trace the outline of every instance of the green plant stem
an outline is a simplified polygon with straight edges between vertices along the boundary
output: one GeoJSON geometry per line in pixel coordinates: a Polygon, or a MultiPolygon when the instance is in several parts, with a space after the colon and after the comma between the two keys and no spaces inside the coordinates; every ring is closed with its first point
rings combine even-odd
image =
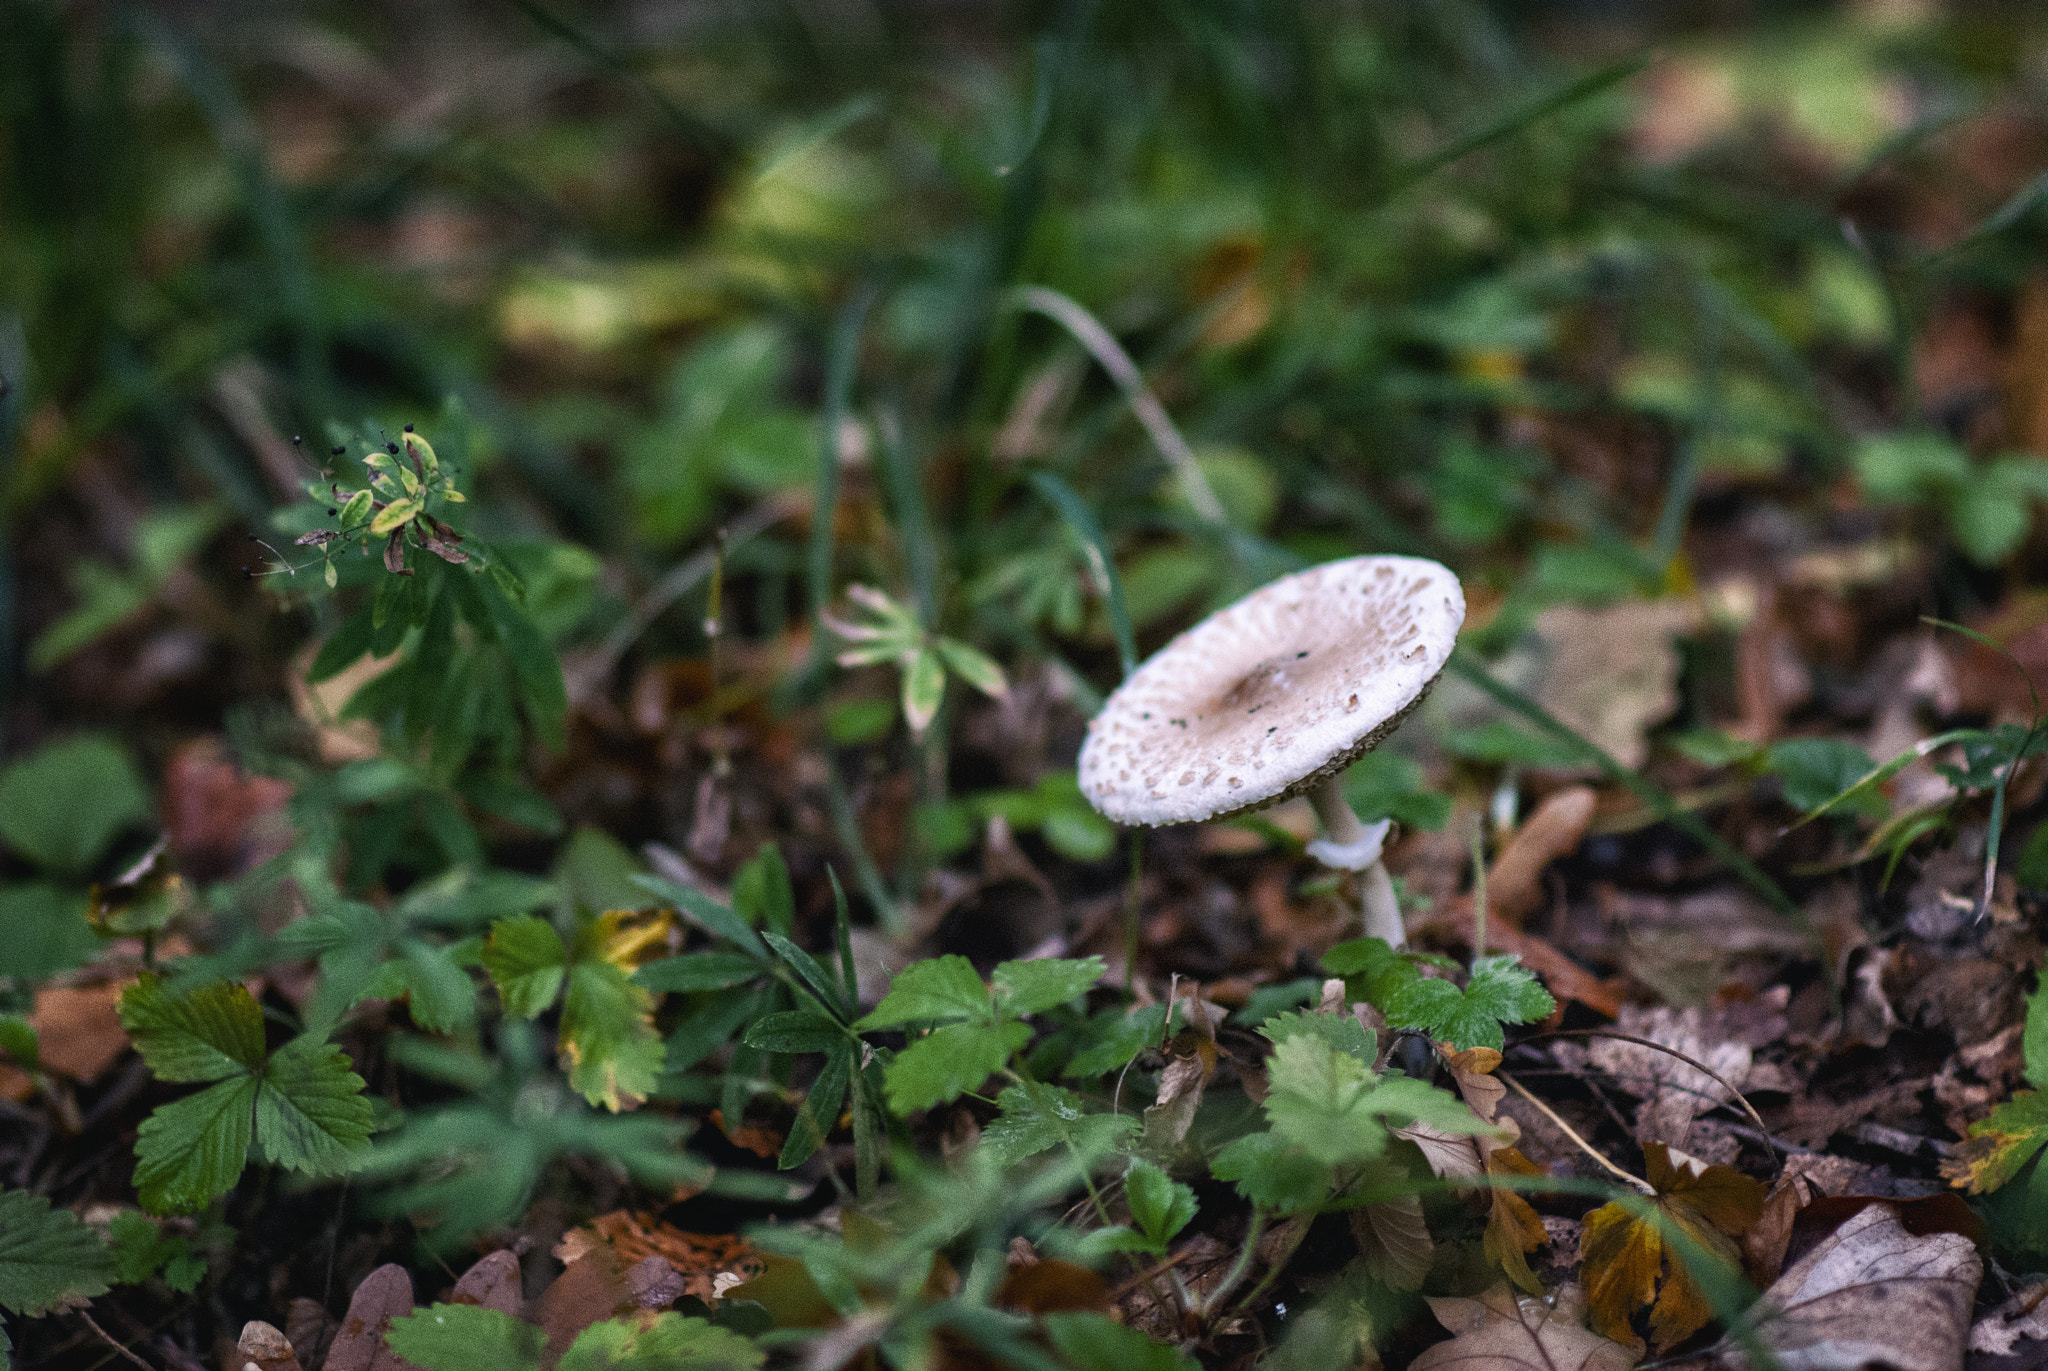
{"type": "Polygon", "coordinates": [[[1125,902],[1125,934],[1124,943],[1125,965],[1123,988],[1125,995],[1131,994],[1134,986],[1135,964],[1138,956],[1142,897],[1143,845],[1143,830],[1134,828],[1129,831],[1130,847],[1130,860],[1125,902]]]}
{"type": "Polygon", "coordinates": [[[1237,1257],[1218,1285],[1206,1296],[1195,1303],[1191,1311],[1198,1317],[1205,1317],[1222,1303],[1243,1279],[1254,1257],[1269,1214],[1264,1206],[1254,1205],[1251,1223],[1237,1257]]]}

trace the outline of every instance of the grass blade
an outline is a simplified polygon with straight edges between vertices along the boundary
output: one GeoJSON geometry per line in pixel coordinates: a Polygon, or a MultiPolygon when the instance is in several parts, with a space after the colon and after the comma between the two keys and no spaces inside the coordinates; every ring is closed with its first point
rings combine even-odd
{"type": "Polygon", "coordinates": [[[1083,544],[1095,572],[1103,587],[1123,674],[1127,678],[1136,668],[1136,654],[1134,632],[1121,582],[1102,531],[1091,509],[1072,488],[1055,474],[1041,470],[1029,473],[1029,479],[1034,488],[1058,510],[1076,536],[1083,544]]]}

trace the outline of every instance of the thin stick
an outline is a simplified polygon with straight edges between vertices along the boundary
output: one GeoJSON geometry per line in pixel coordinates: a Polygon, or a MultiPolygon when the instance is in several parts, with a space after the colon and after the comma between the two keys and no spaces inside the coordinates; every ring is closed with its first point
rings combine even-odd
{"type": "Polygon", "coordinates": [[[1123,391],[1128,404],[1163,457],[1173,469],[1189,505],[1202,519],[1222,527],[1229,519],[1187,443],[1174,426],[1162,405],[1146,385],[1139,369],[1113,335],[1085,307],[1060,292],[1041,286],[1023,287],[1016,295],[1017,304],[1055,320],[1083,345],[1123,391]]]}
{"type": "Polygon", "coordinates": [[[1562,1132],[1568,1139],[1609,1172],[1646,1194],[1655,1195],[1655,1189],[1648,1182],[1626,1171],[1607,1159],[1595,1149],[1549,1106],[1532,1094],[1514,1078],[1503,1072],[1496,1071],[1496,1077],[1512,1089],[1562,1132]]]}
{"type": "Polygon", "coordinates": [[[84,1308],[73,1310],[96,1335],[111,1347],[117,1353],[145,1371],[156,1371],[156,1369],[124,1345],[116,1340],[101,1327],[84,1308]]]}
{"type": "Polygon", "coordinates": [[[1780,1162],[1775,1145],[1770,1144],[1768,1127],[1747,1099],[1735,1086],[1709,1067],[1686,1054],[1654,1041],[1611,1030],[1590,1029],[1586,1030],[1560,1030],[1532,1035],[1522,1042],[1551,1037],[1597,1037],[1626,1042],[1664,1053],[1699,1071],[1726,1089],[1764,1136],[1775,1162],[1780,1162]]]}

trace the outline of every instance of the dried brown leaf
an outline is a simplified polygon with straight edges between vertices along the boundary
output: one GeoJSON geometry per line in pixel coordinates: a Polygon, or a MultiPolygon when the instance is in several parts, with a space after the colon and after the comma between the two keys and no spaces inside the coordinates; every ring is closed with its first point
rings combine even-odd
{"type": "MultiPolygon", "coordinates": [[[[1761,1299],[1752,1320],[1758,1338],[1784,1365],[1814,1368],[1884,1366],[1897,1371],[1959,1371],[1971,1333],[1970,1315],[1983,1266],[1973,1242],[1948,1230],[1914,1235],[1894,1205],[1874,1202],[1859,1212],[1783,1273],[1761,1299]]],[[[1715,1349],[1721,1366],[1746,1368],[1750,1361],[1730,1342],[1715,1349]]]]}
{"type": "Polygon", "coordinates": [[[1434,1261],[1435,1247],[1424,1217],[1420,1195],[1410,1194],[1349,1211],[1348,1216],[1350,1227],[1372,1276],[1394,1289],[1413,1292],[1420,1289],[1434,1261]]]}
{"type": "Polygon", "coordinates": [[[524,1305],[522,1273],[516,1255],[502,1248],[485,1256],[470,1267],[457,1282],[450,1300],[454,1304],[474,1305],[515,1316],[519,1315],[524,1305]]]}
{"type": "MultiPolygon", "coordinates": [[[[1490,1210],[1481,1245],[1485,1257],[1501,1267],[1513,1283],[1531,1295],[1541,1295],[1541,1284],[1527,1263],[1526,1254],[1543,1246],[1548,1236],[1543,1220],[1519,1192],[1496,1186],[1491,1192],[1490,1210]]],[[[1488,1174],[1530,1176],[1542,1174],[1540,1170],[1514,1147],[1498,1147],[1487,1157],[1488,1174]]]]}
{"type": "Polygon", "coordinates": [[[1456,1336],[1427,1349],[1411,1362],[1412,1371],[1630,1371],[1637,1361],[1637,1349],[1594,1334],[1576,1322],[1576,1303],[1561,1292],[1555,1305],[1530,1297],[1518,1297],[1505,1285],[1496,1285],[1478,1298],[1433,1298],[1428,1301],[1442,1324],[1456,1336]]]}
{"type": "Polygon", "coordinates": [[[323,1371],[419,1371],[414,1364],[396,1355],[384,1341],[392,1320],[410,1314],[415,1306],[411,1279],[404,1267],[391,1262],[372,1271],[355,1289],[348,1311],[328,1353],[323,1371]]]}

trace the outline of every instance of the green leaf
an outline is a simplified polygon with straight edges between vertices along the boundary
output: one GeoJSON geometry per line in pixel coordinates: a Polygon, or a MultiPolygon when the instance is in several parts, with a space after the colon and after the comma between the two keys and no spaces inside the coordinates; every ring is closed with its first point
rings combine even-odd
{"type": "Polygon", "coordinates": [[[338,674],[369,650],[375,631],[373,608],[366,606],[344,620],[322,646],[307,669],[306,678],[309,684],[319,684],[338,674]]]}
{"type": "Polygon", "coordinates": [[[1041,1012],[1063,1005],[1084,994],[1101,979],[1106,969],[1102,957],[1093,956],[1083,959],[1036,959],[1001,963],[994,969],[993,982],[999,1005],[1006,1013],[1019,1016],[1041,1012]]]}
{"type": "Polygon", "coordinates": [[[345,532],[355,532],[369,515],[374,498],[371,491],[365,488],[352,493],[340,508],[337,527],[345,532]]]}
{"type": "Polygon", "coordinates": [[[150,796],[119,744],[98,734],[84,734],[44,746],[0,771],[0,841],[37,865],[56,875],[82,876],[123,827],[147,818],[152,810],[150,796]]]}
{"type": "Polygon", "coordinates": [[[698,892],[657,877],[637,873],[631,877],[632,882],[679,910],[712,934],[734,944],[761,961],[766,961],[769,954],[759,935],[731,909],[698,892]]]}
{"type": "Polygon", "coordinates": [[[545,1335],[541,1329],[509,1314],[475,1305],[438,1303],[412,1314],[392,1319],[384,1338],[392,1353],[425,1371],[517,1371],[538,1366],[545,1335]]]}
{"type": "Polygon", "coordinates": [[[496,986],[508,1014],[527,1019],[535,1018],[553,1004],[566,972],[567,951],[557,930],[549,922],[531,914],[495,922],[479,957],[496,986]]]}
{"type": "Polygon", "coordinates": [[[0,976],[11,976],[25,983],[84,965],[99,951],[102,942],[86,921],[86,898],[82,891],[45,883],[0,886],[0,928],[7,929],[7,937],[0,941],[0,976]]]}
{"type": "Polygon", "coordinates": [[[0,1015],[0,1050],[24,1068],[35,1071],[40,1065],[40,1043],[37,1031],[27,1018],[14,1014],[0,1015]]]}
{"type": "Polygon", "coordinates": [[[1112,1007],[1099,1012],[1089,1020],[1084,1031],[1088,1045],[1074,1055],[1061,1072],[1062,1077],[1081,1078],[1096,1076],[1118,1070],[1148,1048],[1164,1043],[1168,1006],[1154,1003],[1128,1011],[1120,1007],[1112,1007]]]}
{"type": "Polygon", "coordinates": [[[637,1319],[596,1322],[579,1334],[560,1361],[558,1371],[754,1371],[765,1362],[765,1353],[742,1335],[704,1319],[666,1312],[643,1324],[637,1319]]]}
{"type": "Polygon", "coordinates": [[[917,652],[903,669],[901,703],[906,721],[913,732],[921,734],[930,724],[942,702],[946,679],[942,660],[933,650],[925,649],[917,652]]]}
{"type": "Polygon", "coordinates": [[[160,1272],[168,1285],[181,1293],[190,1293],[205,1274],[207,1262],[193,1254],[184,1236],[164,1236],[156,1222],[138,1212],[124,1210],[114,1215],[109,1224],[109,1239],[116,1263],[116,1282],[123,1284],[134,1284],[146,1281],[160,1272]]]}
{"type": "Polygon", "coordinates": [[[1451,797],[1428,790],[1422,767],[1413,760],[1382,749],[1368,752],[1345,773],[1342,784],[1343,793],[1362,822],[1371,823],[1390,818],[1405,828],[1439,831],[1448,819],[1452,805],[1451,797]]]}
{"type": "Polygon", "coordinates": [[[1347,998],[1361,1000],[1383,1010],[1400,990],[1420,979],[1415,960],[1407,954],[1395,951],[1383,938],[1366,938],[1338,944],[1324,954],[1320,964],[1327,973],[1345,978],[1347,998]]]}
{"type": "Polygon", "coordinates": [[[115,1275],[115,1257],[98,1235],[67,1209],[52,1209],[45,1198],[22,1190],[0,1191],[0,1307],[31,1318],[106,1293],[115,1275]]]}
{"type": "Polygon", "coordinates": [[[391,501],[372,518],[369,529],[370,536],[381,537],[387,535],[416,516],[420,511],[420,502],[413,498],[399,498],[391,501]]]}
{"type": "Polygon", "coordinates": [[[836,1123],[847,1093],[854,1062],[854,1047],[841,1035],[836,1046],[828,1050],[823,1068],[800,1100],[778,1161],[778,1168],[786,1170],[801,1165],[818,1149],[836,1123]]]}
{"type": "Polygon", "coordinates": [[[146,973],[122,993],[117,1011],[122,1025],[153,1073],[161,1080],[173,1082],[211,1082],[259,1068],[266,1056],[262,1012],[248,990],[238,982],[218,981],[183,995],[171,992],[156,974],[146,973]]]}
{"type": "Polygon", "coordinates": [[[572,967],[560,1028],[560,1051],[569,1068],[570,1084],[590,1102],[617,1112],[627,1100],[642,1102],[658,1085],[665,1058],[664,1044],[652,1021],[652,994],[634,983],[625,969],[606,961],[585,961],[572,967]]]}
{"type": "Polygon", "coordinates": [[[2023,1033],[2023,1067],[2026,1080],[2039,1088],[2048,1089],[2048,979],[2044,979],[2029,998],[2023,1033]]]}
{"type": "Polygon", "coordinates": [[[993,1009],[990,993],[966,957],[950,954],[913,963],[896,976],[882,1002],[853,1026],[863,1031],[915,1022],[939,1022],[963,1018],[987,1020],[993,1009]]]}
{"type": "Polygon", "coordinates": [[[261,1085],[255,1077],[246,1075],[216,1083],[192,1096],[158,1107],[140,1127],[135,1149],[137,1160],[134,1180],[142,1206],[153,1213],[194,1212],[233,1187],[241,1174],[254,1134],[254,1112],[261,1085]]]}
{"type": "Polygon", "coordinates": [[[1239,1137],[1214,1156],[1210,1170],[1217,1179],[1234,1183],[1241,1194],[1251,1202],[1287,1213],[1308,1209],[1328,1197],[1333,1178],[1331,1169],[1274,1132],[1262,1131],[1239,1137]]]}
{"type": "Polygon", "coordinates": [[[296,1038],[273,1054],[263,1073],[263,1088],[256,1102],[256,1140],[271,1162],[321,1177],[350,1170],[374,1130],[372,1105],[364,1094],[365,1082],[353,1070],[341,1047],[311,1035],[296,1038]]]}
{"type": "Polygon", "coordinates": [[[884,1080],[891,1107],[899,1114],[930,1108],[975,1087],[1005,1066],[1011,1054],[1025,1046],[1032,1034],[1028,1026],[1015,1022],[1000,1025],[978,1024],[951,1024],[909,1044],[886,1067],[884,1080]]]}
{"type": "Polygon", "coordinates": [[[432,1032],[446,1034],[472,1026],[476,1020],[476,989],[468,973],[454,960],[450,949],[410,937],[400,944],[406,978],[410,1016],[416,1024],[432,1032]]]}
{"type": "Polygon", "coordinates": [[[953,672],[976,689],[993,697],[1002,697],[1008,690],[1006,678],[1000,666],[980,651],[954,639],[942,637],[936,640],[936,649],[953,672]]]}
{"type": "Polygon", "coordinates": [[[492,578],[471,578],[487,608],[498,640],[512,664],[539,734],[551,745],[559,745],[561,722],[567,708],[566,688],[557,654],[527,612],[512,601],[492,578]]]}
{"type": "Polygon", "coordinates": [[[652,991],[673,993],[694,992],[721,989],[751,981],[763,974],[762,964],[753,957],[741,953],[703,951],[655,961],[641,967],[633,974],[635,982],[652,991]]]}
{"type": "Polygon", "coordinates": [[[1088,1111],[1079,1095],[1067,1089],[1042,1084],[1034,1086],[1010,1086],[997,1097],[1002,1113],[984,1126],[980,1144],[1005,1166],[1050,1149],[1070,1145],[1087,1158],[1128,1149],[1140,1126],[1137,1117],[1088,1111]]]}
{"type": "Polygon", "coordinates": [[[1494,1131],[1454,1097],[1423,1082],[1400,1076],[1378,1077],[1351,1052],[1332,1046],[1318,1035],[1302,1031],[1281,1039],[1269,1061],[1270,1093],[1263,1105],[1273,1132],[1320,1163],[1336,1167],[1373,1159],[1385,1149],[1391,1128],[1419,1121],[1453,1134],[1481,1134],[1494,1131]]]}
{"type": "Polygon", "coordinates": [[[1864,439],[1854,451],[1853,462],[1864,490],[1874,501],[1900,503],[1952,489],[1970,480],[1971,470],[1968,457],[1953,443],[1938,434],[1924,432],[1877,435],[1864,439]]]}
{"type": "Polygon", "coordinates": [[[731,883],[733,911],[753,927],[763,927],[787,937],[793,929],[795,908],[793,891],[786,865],[777,847],[773,843],[764,845],[758,853],[735,872],[731,883]]]}
{"type": "Polygon", "coordinates": [[[808,953],[783,936],[773,932],[763,932],[762,937],[791,968],[828,1011],[842,1015],[849,1014],[851,1007],[847,1002],[841,984],[808,953]]]}
{"type": "MultiPolygon", "coordinates": [[[[1854,787],[1877,767],[1865,750],[1843,740],[1828,738],[1787,739],[1772,746],[1766,755],[1769,768],[1782,776],[1785,803],[1802,813],[1822,806],[1854,787]]],[[[1888,806],[1881,795],[1866,794],[1849,803],[1852,811],[1881,817],[1888,806]]]]}
{"type": "Polygon", "coordinates": [[[1394,1026],[1423,1029],[1438,1039],[1460,1048],[1481,1046],[1500,1049],[1504,1044],[1501,1022],[1524,1023],[1547,1016],[1555,1007],[1555,1001],[1513,954],[1479,959],[1465,990],[1441,979],[1417,979],[1394,994],[1383,1008],[1394,1026]]]}
{"type": "Polygon", "coordinates": [[[1135,1329],[1120,1324],[1103,1314],[1089,1311],[1050,1313],[1040,1320],[1048,1336],[1065,1361],[1079,1371],[1194,1371],[1195,1363],[1173,1347],[1153,1340],[1135,1329]]]}
{"type": "Polygon", "coordinates": [[[1745,761],[1757,755],[1760,749],[1756,742],[1735,738],[1717,729],[1697,729],[1674,734],[1666,741],[1680,754],[1702,765],[1718,768],[1745,761]]]}
{"type": "Polygon", "coordinates": [[[1142,1232],[1161,1250],[1196,1216],[1197,1204],[1192,1188],[1173,1180],[1163,1171],[1147,1162],[1134,1160],[1126,1179],[1126,1196],[1132,1217],[1142,1232]]]}
{"type": "Polygon", "coordinates": [[[768,1051],[788,1054],[826,1052],[848,1046],[847,1034],[835,1020],[811,1010],[805,1009],[771,1014],[746,1027],[745,1038],[748,1045],[768,1051]]]}
{"type": "Polygon", "coordinates": [[[1301,1034],[1313,1037],[1334,1049],[1349,1054],[1370,1070],[1377,1058],[1377,1035],[1349,1014],[1334,1014],[1302,1010],[1270,1017],[1257,1030],[1276,1045],[1301,1034]]]}
{"type": "Polygon", "coordinates": [[[1116,829],[1108,821],[1091,809],[1081,806],[1057,808],[1046,814],[1040,826],[1042,835],[1049,846],[1061,856],[1076,862],[1098,862],[1109,856],[1116,845],[1116,829]]]}

